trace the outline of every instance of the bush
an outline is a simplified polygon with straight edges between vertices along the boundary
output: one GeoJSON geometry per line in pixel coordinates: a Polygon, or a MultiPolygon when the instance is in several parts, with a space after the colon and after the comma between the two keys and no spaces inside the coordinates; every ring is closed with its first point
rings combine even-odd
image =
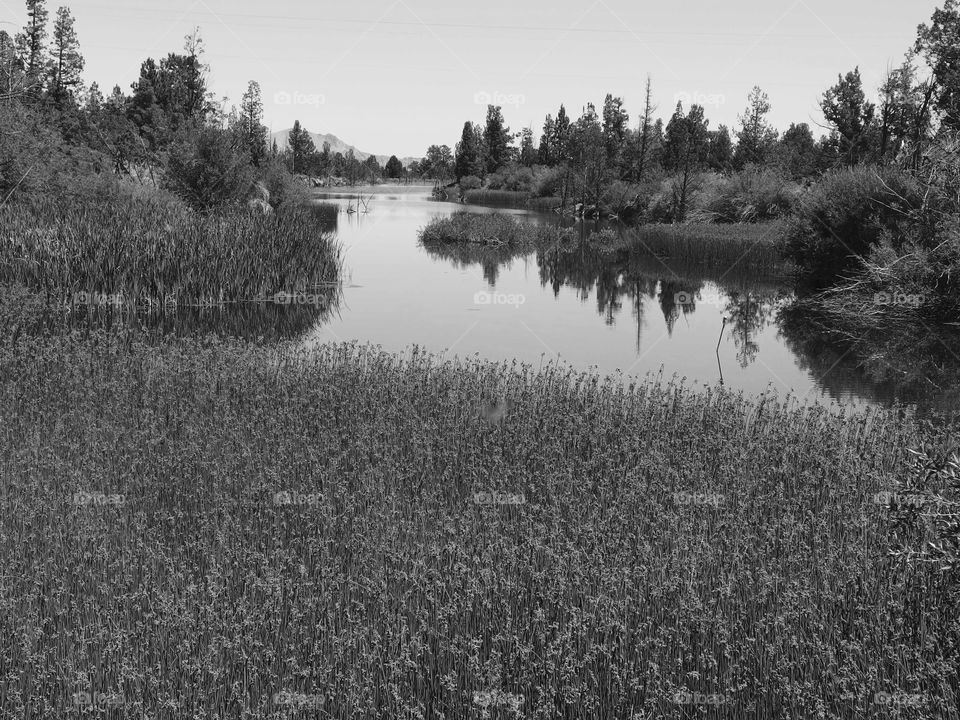
{"type": "Polygon", "coordinates": [[[164,186],[197,210],[206,211],[238,203],[243,199],[250,186],[253,175],[248,158],[234,151],[228,134],[218,129],[209,127],[201,129],[194,140],[180,144],[172,150],[164,186]]]}
{"type": "Polygon", "coordinates": [[[530,192],[532,188],[534,177],[533,171],[530,167],[520,166],[512,168],[505,176],[502,189],[515,192],[530,192]]]}
{"type": "Polygon", "coordinates": [[[916,220],[917,211],[922,205],[922,196],[917,181],[904,171],[894,168],[857,167],[830,172],[808,191],[798,197],[796,210],[791,219],[784,250],[787,257],[793,260],[807,280],[816,284],[828,284],[857,267],[886,234],[895,250],[899,250],[907,231],[916,220]]]}
{"type": "Polygon", "coordinates": [[[102,174],[112,178],[112,161],[109,157],[88,147],[67,144],[59,130],[45,119],[39,110],[14,103],[8,106],[0,104],[0,201],[33,192],[61,193],[70,191],[77,182],[89,182],[102,174]]]}
{"type": "Polygon", "coordinates": [[[480,178],[472,175],[469,175],[462,178],[459,183],[461,190],[465,192],[471,190],[475,190],[482,187],[482,182],[480,178]]]}
{"type": "Polygon", "coordinates": [[[558,197],[562,195],[563,173],[563,169],[558,167],[547,168],[545,167],[537,167],[534,173],[534,179],[531,186],[531,191],[534,197],[558,197]]]}
{"type": "Polygon", "coordinates": [[[283,162],[278,159],[272,158],[266,160],[260,172],[260,180],[266,188],[270,194],[269,203],[275,210],[289,205],[305,203],[309,199],[310,195],[305,186],[293,175],[287,169],[283,162]]]}
{"type": "Polygon", "coordinates": [[[637,184],[616,180],[604,189],[601,196],[601,205],[621,217],[625,215],[630,216],[638,212],[642,207],[642,187],[637,184]]]}
{"type": "Polygon", "coordinates": [[[711,214],[716,222],[734,223],[767,221],[786,216],[791,213],[795,205],[798,187],[779,172],[764,168],[751,167],[722,180],[706,200],[704,209],[711,214]]]}

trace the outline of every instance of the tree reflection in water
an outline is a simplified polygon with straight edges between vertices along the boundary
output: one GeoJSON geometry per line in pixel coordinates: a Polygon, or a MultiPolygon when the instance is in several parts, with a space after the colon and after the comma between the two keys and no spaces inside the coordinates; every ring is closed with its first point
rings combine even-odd
{"type": "Polygon", "coordinates": [[[960,407],[960,331],[919,327],[891,328],[859,334],[852,330],[837,327],[837,320],[818,317],[789,302],[795,297],[788,280],[774,276],[762,276],[750,269],[713,269],[618,248],[611,249],[592,242],[586,233],[575,232],[550,247],[536,249],[447,246],[427,251],[432,255],[449,260],[460,267],[480,264],[491,286],[497,281],[499,270],[518,258],[535,254],[541,286],[550,288],[556,298],[564,287],[573,289],[581,302],[593,302],[604,323],[613,326],[628,307],[636,330],[636,351],[642,353],[644,311],[649,307],[658,307],[665,321],[668,333],[672,335],[678,321],[695,313],[699,304],[718,305],[727,319],[724,334],[732,335],[739,367],[746,368],[757,362],[761,350],[759,339],[765,329],[774,324],[799,367],[812,375],[818,388],[838,402],[855,396],[878,404],[917,403],[925,413],[955,417],[960,407]],[[708,284],[719,291],[719,298],[705,293],[708,284]]]}
{"type": "Polygon", "coordinates": [[[580,298],[585,301],[595,292],[598,312],[608,325],[613,325],[627,300],[632,304],[632,315],[637,325],[637,350],[640,351],[643,312],[646,301],[657,303],[664,317],[668,332],[671,336],[677,320],[695,312],[698,302],[723,302],[738,351],[738,359],[743,368],[754,362],[759,351],[755,336],[771,322],[778,303],[791,295],[782,279],[757,277],[755,273],[739,273],[686,265],[620,249],[612,251],[584,242],[572,245],[561,244],[539,253],[537,258],[542,286],[551,286],[556,297],[564,286],[575,288],[580,298]],[[721,289],[721,298],[702,297],[706,283],[712,283],[721,289]]]}

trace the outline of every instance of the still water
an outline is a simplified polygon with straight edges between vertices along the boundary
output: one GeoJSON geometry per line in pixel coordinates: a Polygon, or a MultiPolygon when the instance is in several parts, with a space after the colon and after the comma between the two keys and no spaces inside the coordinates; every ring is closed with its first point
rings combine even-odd
{"type": "MultiPolygon", "coordinates": [[[[431,201],[428,187],[378,188],[368,205],[368,213],[345,213],[357,198],[329,190],[317,198],[342,205],[337,232],[344,251],[344,291],[337,310],[318,321],[305,335],[306,342],[361,341],[398,353],[417,345],[447,357],[478,356],[496,361],[516,359],[537,366],[554,360],[607,374],[678,376],[693,385],[718,383],[753,395],[770,390],[808,402],[815,400],[855,406],[899,400],[939,401],[936,382],[926,377],[903,378],[909,372],[886,362],[872,369],[862,356],[870,350],[839,345],[802,328],[789,329],[780,312],[793,298],[789,278],[761,277],[743,272],[681,267],[649,256],[609,258],[590,251],[482,254],[456,247],[438,255],[418,245],[418,231],[432,219],[460,210],[494,212],[488,208],[431,201]]],[[[535,223],[557,223],[555,215],[502,209],[535,223]]]]}

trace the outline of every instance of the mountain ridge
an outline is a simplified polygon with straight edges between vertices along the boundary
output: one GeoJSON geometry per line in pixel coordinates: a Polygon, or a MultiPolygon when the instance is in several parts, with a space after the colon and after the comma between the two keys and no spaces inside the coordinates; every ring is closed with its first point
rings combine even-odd
{"type": "MultiPolygon", "coordinates": [[[[372,153],[364,151],[348,143],[332,133],[318,133],[308,131],[318,151],[322,150],[324,142],[330,142],[330,150],[333,155],[339,152],[346,155],[349,150],[353,150],[356,157],[362,161],[374,155],[382,168],[391,156],[372,153]]],[[[285,147],[291,128],[271,133],[271,143],[274,139],[282,150],[285,147]]],[[[412,162],[421,160],[420,157],[399,157],[405,168],[412,162]]]]}

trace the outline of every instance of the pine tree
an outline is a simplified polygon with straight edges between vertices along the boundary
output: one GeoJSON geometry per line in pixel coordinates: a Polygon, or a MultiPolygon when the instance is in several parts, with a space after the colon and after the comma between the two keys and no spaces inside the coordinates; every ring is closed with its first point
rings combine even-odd
{"type": "Polygon", "coordinates": [[[310,134],[306,129],[302,127],[299,120],[295,120],[293,127],[288,135],[287,144],[290,153],[292,164],[291,172],[296,173],[303,173],[310,158],[316,151],[315,145],[310,134]]]}
{"type": "Polygon", "coordinates": [[[50,61],[51,73],[50,93],[55,103],[59,105],[72,96],[81,83],[81,74],[86,63],[80,49],[74,25],[75,21],[68,7],[60,7],[57,12],[53,30],[53,38],[50,61]]]}
{"type": "Polygon", "coordinates": [[[953,132],[960,131],[960,0],[946,0],[942,9],[936,9],[931,19],[930,25],[920,25],[915,48],[927,61],[932,71],[932,78],[929,86],[931,91],[931,103],[938,113],[941,127],[944,131],[953,132]]]}
{"type": "Polygon", "coordinates": [[[46,8],[45,0],[26,0],[28,22],[21,33],[17,35],[16,40],[17,51],[25,73],[25,93],[30,97],[38,98],[43,88],[44,70],[44,59],[43,54],[47,33],[48,12],[46,8]]]}
{"type": "Polygon", "coordinates": [[[673,209],[674,221],[681,222],[685,220],[690,196],[696,188],[698,173],[707,157],[709,149],[709,139],[708,122],[705,118],[703,107],[693,104],[688,113],[684,114],[682,104],[678,102],[676,110],[666,129],[664,145],[664,166],[675,173],[673,181],[673,209]]]}
{"type": "Polygon", "coordinates": [[[510,158],[511,143],[513,138],[508,127],[506,127],[500,106],[488,105],[486,123],[483,135],[485,156],[486,172],[493,173],[508,162],[510,158]]]}
{"type": "Polygon", "coordinates": [[[520,164],[531,168],[537,161],[537,152],[533,142],[533,133],[532,128],[527,127],[521,131],[520,164]]]}
{"type": "Polygon", "coordinates": [[[866,100],[859,69],[856,68],[845,76],[840,76],[837,84],[826,91],[820,103],[825,118],[835,129],[838,135],[840,156],[850,165],[856,165],[867,152],[868,135],[873,123],[875,106],[866,100]]]}
{"type": "Polygon", "coordinates": [[[720,125],[717,130],[709,133],[709,143],[707,155],[707,164],[711,169],[721,173],[726,172],[731,168],[734,154],[734,150],[731,135],[726,125],[720,125]]]}
{"type": "Polygon", "coordinates": [[[267,153],[267,128],[262,124],[263,114],[263,106],[261,90],[258,82],[250,80],[247,90],[242,97],[240,111],[240,121],[242,137],[242,144],[249,154],[251,160],[254,165],[260,165],[267,153]]]}
{"type": "Polygon", "coordinates": [[[551,144],[555,157],[555,162],[564,162],[569,159],[570,121],[565,109],[564,105],[561,104],[554,125],[554,133],[551,144]]]}
{"type": "Polygon", "coordinates": [[[384,168],[385,175],[389,178],[396,179],[402,177],[404,168],[402,163],[396,155],[391,155],[384,168]]]}
{"type": "Polygon", "coordinates": [[[206,83],[206,77],[210,67],[201,61],[205,50],[199,27],[195,27],[190,35],[185,36],[183,63],[184,107],[185,114],[189,117],[202,121],[214,112],[215,104],[207,98],[206,83]]]}
{"type": "Polygon", "coordinates": [[[738,134],[738,141],[736,151],[734,155],[734,164],[737,169],[741,169],[748,164],[761,164],[765,162],[768,153],[775,145],[777,138],[777,131],[767,122],[766,118],[771,109],[768,95],[755,85],[748,98],[748,106],[743,114],[739,116],[742,127],[738,134]]]}
{"type": "Polygon", "coordinates": [[[652,80],[648,74],[645,89],[645,96],[644,109],[639,130],[639,145],[637,159],[636,179],[641,182],[649,165],[648,161],[652,150],[653,114],[657,108],[652,101],[652,80]]]}
{"type": "Polygon", "coordinates": [[[555,164],[555,155],[552,145],[554,133],[554,121],[552,115],[548,114],[545,119],[538,149],[538,160],[540,164],[548,166],[555,164]]]}
{"type": "Polygon", "coordinates": [[[17,50],[14,40],[6,31],[0,30],[0,97],[9,105],[13,98],[18,96],[23,89],[24,81],[24,76],[21,63],[17,55],[17,50]]]}
{"type": "Polygon", "coordinates": [[[625,135],[629,122],[629,115],[623,107],[623,102],[621,98],[615,97],[608,93],[605,98],[603,110],[602,126],[608,166],[612,169],[618,167],[622,153],[625,135]]]}
{"type": "Polygon", "coordinates": [[[463,127],[461,138],[455,148],[455,175],[458,183],[463,176],[478,175],[478,168],[481,160],[477,132],[472,122],[466,121],[463,127]]]}

